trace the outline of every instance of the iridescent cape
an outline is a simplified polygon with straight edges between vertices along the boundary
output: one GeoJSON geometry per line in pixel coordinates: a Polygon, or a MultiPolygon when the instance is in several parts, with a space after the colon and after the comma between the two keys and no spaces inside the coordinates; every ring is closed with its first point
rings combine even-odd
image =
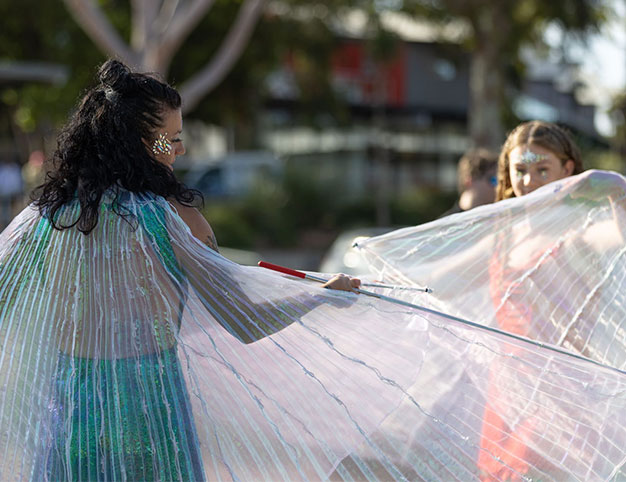
{"type": "MultiPolygon", "coordinates": [[[[527,196],[507,200],[446,217],[423,225],[403,229],[361,242],[355,247],[367,261],[375,279],[405,286],[426,286],[434,291],[429,295],[403,289],[386,294],[522,338],[533,340],[538,345],[550,345],[616,370],[615,381],[622,385],[626,368],[626,179],[617,173],[591,170],[547,185],[527,196]]],[[[534,448],[533,436],[522,433],[531,426],[534,432],[543,421],[532,421],[525,428],[526,414],[520,414],[514,423],[493,422],[488,410],[498,411],[500,392],[509,388],[509,383],[518,383],[497,365],[492,366],[483,423],[501,438],[500,447],[495,450],[504,458],[515,459],[517,454],[530,451],[506,447],[506,438],[515,439],[518,445],[534,448]]],[[[612,473],[580,474],[571,466],[567,467],[561,478],[594,479],[626,478],[623,459],[612,473]]],[[[605,417],[605,433],[612,433],[615,428],[610,417],[605,417]]],[[[595,452],[594,444],[587,441],[585,451],[595,452]]],[[[622,405],[626,395],[616,392],[622,405]]]]}
{"type": "MultiPolygon", "coordinates": [[[[519,477],[597,479],[618,478],[626,456],[626,380],[623,373],[450,318],[351,293],[332,291],[256,268],[235,265],[196,240],[170,204],[160,197],[115,189],[103,198],[98,225],[89,236],[72,228],[58,231],[33,207],[26,208],[0,236],[0,480],[469,480],[481,478],[479,459],[500,457],[481,442],[481,421],[487,399],[495,413],[511,427],[527,419],[539,421],[525,437],[531,466],[519,477]],[[499,393],[492,393],[494,366],[499,378],[499,393]]],[[[80,210],[74,201],[61,211],[57,220],[70,226],[80,210]]],[[[449,282],[456,283],[457,273],[450,271],[449,282]]]]}
{"type": "Polygon", "coordinates": [[[545,186],[529,195],[484,206],[423,225],[401,230],[360,243],[359,247],[378,277],[402,284],[426,284],[435,292],[416,300],[463,318],[494,327],[506,325],[508,330],[542,342],[558,345],[610,366],[626,370],[626,285],[626,178],[616,173],[592,170],[545,186]]]}

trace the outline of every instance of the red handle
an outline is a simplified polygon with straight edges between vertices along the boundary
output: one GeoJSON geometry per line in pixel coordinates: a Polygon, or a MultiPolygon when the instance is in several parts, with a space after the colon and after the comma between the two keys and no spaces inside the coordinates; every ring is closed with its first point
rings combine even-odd
{"type": "Polygon", "coordinates": [[[285,267],[263,261],[259,261],[258,266],[276,271],[293,276],[304,279],[306,277],[305,273],[298,271],[285,267]]]}

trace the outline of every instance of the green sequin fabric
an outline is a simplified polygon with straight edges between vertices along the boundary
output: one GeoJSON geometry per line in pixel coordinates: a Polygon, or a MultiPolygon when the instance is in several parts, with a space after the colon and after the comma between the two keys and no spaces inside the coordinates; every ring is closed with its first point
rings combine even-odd
{"type": "Polygon", "coordinates": [[[134,358],[113,360],[97,360],[76,358],[66,355],[60,355],[54,377],[53,394],[48,406],[50,418],[44,434],[45,450],[40,456],[33,480],[73,481],[118,480],[167,480],[200,481],[204,478],[194,425],[185,385],[175,350],[170,350],[162,353],[134,358]]]}
{"type": "MultiPolygon", "coordinates": [[[[176,260],[165,225],[163,206],[156,203],[142,203],[137,206],[137,215],[131,218],[148,238],[150,244],[170,276],[176,281],[180,302],[176,324],[154,321],[153,330],[160,352],[118,359],[98,359],[75,357],[61,353],[54,373],[42,448],[38,455],[32,480],[165,480],[200,481],[205,479],[189,399],[176,351],[174,330],[179,327],[184,305],[186,287],[181,269],[176,260]],[[162,349],[173,343],[174,347],[162,349]]],[[[101,206],[102,219],[106,220],[113,208],[124,209],[125,195],[112,202],[103,202],[101,206]]],[[[50,230],[50,223],[44,218],[36,233],[40,236],[50,230]]],[[[46,271],[39,266],[40,276],[46,271]]]]}

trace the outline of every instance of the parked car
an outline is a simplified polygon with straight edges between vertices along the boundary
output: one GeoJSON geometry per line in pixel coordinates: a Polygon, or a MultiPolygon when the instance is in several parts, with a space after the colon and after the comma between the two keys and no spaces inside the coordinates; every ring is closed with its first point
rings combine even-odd
{"type": "Polygon", "coordinates": [[[319,271],[326,273],[344,273],[350,275],[362,275],[368,273],[368,269],[366,264],[357,250],[353,248],[354,244],[362,241],[370,237],[381,235],[399,228],[393,227],[363,227],[365,228],[353,229],[344,232],[339,235],[325,254],[319,266],[319,271]]]}
{"type": "Polygon", "coordinates": [[[254,185],[260,179],[279,176],[282,171],[282,162],[273,154],[267,151],[238,151],[227,154],[223,157],[194,167],[185,174],[183,181],[188,187],[198,190],[208,197],[235,197],[247,194],[254,185]]]}

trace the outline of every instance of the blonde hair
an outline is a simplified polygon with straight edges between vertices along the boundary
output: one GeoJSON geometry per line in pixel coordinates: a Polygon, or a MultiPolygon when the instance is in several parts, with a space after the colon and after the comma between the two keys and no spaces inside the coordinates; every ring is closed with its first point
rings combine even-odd
{"type": "Polygon", "coordinates": [[[511,183],[509,171],[509,154],[515,147],[520,146],[536,145],[548,150],[561,160],[563,166],[568,160],[572,160],[574,164],[573,174],[580,174],[583,170],[582,157],[578,148],[568,131],[553,123],[535,120],[518,125],[508,136],[502,148],[498,161],[496,196],[496,201],[515,197],[511,183]]]}

